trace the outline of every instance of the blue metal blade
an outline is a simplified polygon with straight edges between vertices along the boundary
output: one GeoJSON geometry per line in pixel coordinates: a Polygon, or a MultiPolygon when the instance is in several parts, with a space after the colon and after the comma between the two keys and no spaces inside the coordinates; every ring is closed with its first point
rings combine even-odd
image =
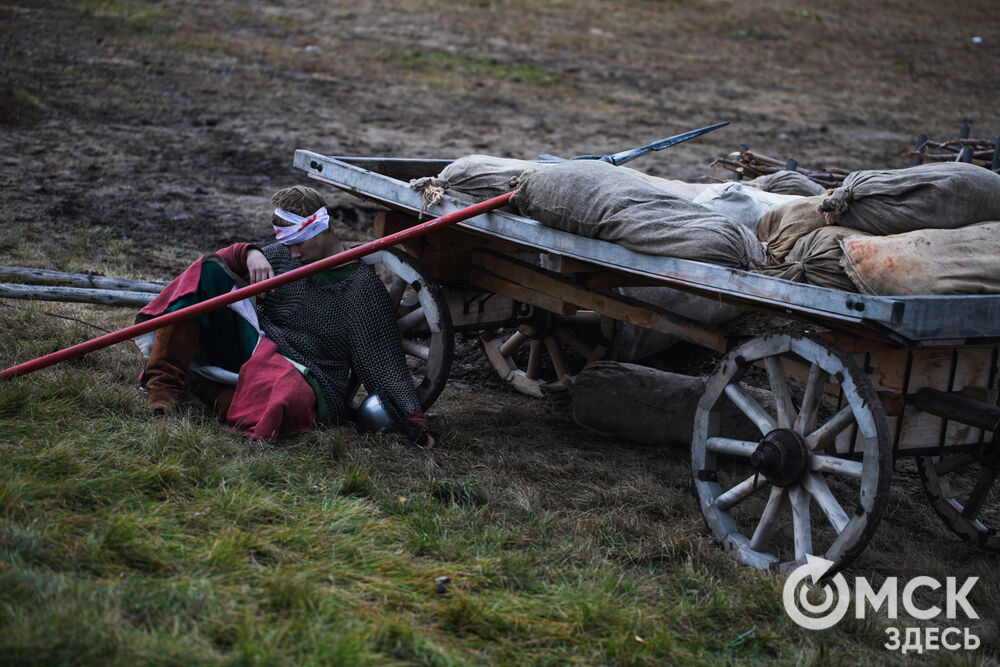
{"type": "Polygon", "coordinates": [[[657,141],[645,146],[601,157],[601,160],[618,166],[626,163],[649,152],[662,150],[725,126],[730,122],[722,122],[713,125],[682,133],[657,141]]]}

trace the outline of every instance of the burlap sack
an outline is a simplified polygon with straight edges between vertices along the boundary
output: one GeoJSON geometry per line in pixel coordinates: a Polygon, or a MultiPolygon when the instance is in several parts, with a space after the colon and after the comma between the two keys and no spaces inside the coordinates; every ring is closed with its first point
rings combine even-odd
{"type": "Polygon", "coordinates": [[[864,232],[838,226],[823,226],[799,238],[780,264],[767,266],[759,271],[763,274],[797,282],[855,292],[855,286],[844,270],[841,264],[843,253],[840,243],[841,239],[870,236],[864,232]]]}
{"type": "Polygon", "coordinates": [[[556,164],[534,172],[525,179],[511,201],[524,215],[554,228],[592,238],[599,238],[639,252],[695,260],[737,268],[751,268],[763,260],[758,243],[744,227],[703,207],[670,194],[628,171],[600,161],[582,160],[556,164]]]}
{"type": "Polygon", "coordinates": [[[752,187],[745,187],[737,182],[709,184],[692,201],[718,213],[745,226],[751,233],[755,232],[762,217],[766,212],[781,204],[801,199],[801,197],[771,193],[752,187]]]}
{"type": "Polygon", "coordinates": [[[687,200],[693,200],[702,193],[705,189],[710,188],[713,184],[701,183],[692,183],[653,176],[629,167],[623,166],[619,168],[634,174],[650,183],[659,187],[669,193],[687,200]]]}
{"type": "Polygon", "coordinates": [[[1000,220],[1000,174],[968,163],[947,162],[925,164],[907,169],[852,172],[841,185],[819,204],[829,223],[861,230],[876,235],[898,234],[924,228],[952,229],[983,221],[1000,220]]]}
{"type": "Polygon", "coordinates": [[[846,273],[861,292],[873,295],[907,295],[930,294],[947,295],[1000,293],[1000,222],[991,221],[956,229],[925,229],[894,235],[844,239],[841,243],[844,255],[842,261],[846,273]]]}
{"type": "Polygon", "coordinates": [[[410,187],[425,194],[425,198],[430,199],[438,192],[443,193],[463,195],[470,199],[481,201],[504,194],[514,189],[513,180],[525,170],[542,168],[546,163],[497,157],[486,155],[467,155],[456,160],[447,166],[435,177],[426,177],[410,181],[410,187]]]}
{"type": "MultiPolygon", "coordinates": [[[[573,384],[571,412],[574,421],[582,427],[642,444],[683,447],[690,446],[695,414],[700,398],[705,392],[706,378],[670,373],[643,366],[599,360],[577,374],[573,384]]],[[[720,418],[732,437],[755,441],[760,438],[760,431],[733,402],[725,401],[720,406],[720,418]]],[[[775,414],[773,394],[768,390],[748,387],[749,394],[766,410],[775,414]]]]}
{"type": "Polygon", "coordinates": [[[786,170],[780,170],[771,174],[763,175],[746,182],[746,184],[768,192],[791,195],[810,196],[825,194],[828,188],[814,181],[799,172],[786,170]]]}
{"type": "Polygon", "coordinates": [[[756,237],[763,245],[768,265],[782,263],[797,241],[802,237],[827,224],[824,215],[817,209],[823,195],[803,198],[777,206],[764,214],[756,230],[756,237]]]}
{"type": "MultiPolygon", "coordinates": [[[[498,196],[517,188],[520,183],[519,176],[549,165],[559,163],[558,159],[542,162],[505,158],[479,154],[462,156],[446,166],[437,176],[410,180],[410,187],[421,192],[447,192],[451,195],[465,195],[466,199],[483,200],[498,196]]],[[[713,184],[690,183],[653,176],[625,166],[619,168],[633,174],[662,189],[683,199],[692,200],[713,184]]]]}

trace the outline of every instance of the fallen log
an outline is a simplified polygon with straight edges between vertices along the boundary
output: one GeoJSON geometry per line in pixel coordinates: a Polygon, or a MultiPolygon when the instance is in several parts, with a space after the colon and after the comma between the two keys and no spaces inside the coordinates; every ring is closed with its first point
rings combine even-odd
{"type": "Polygon", "coordinates": [[[88,288],[0,283],[0,298],[7,298],[48,301],[91,303],[118,306],[141,307],[147,304],[155,298],[156,294],[148,291],[133,291],[110,289],[92,289],[88,288]]]}
{"type": "Polygon", "coordinates": [[[166,284],[162,282],[129,280],[112,278],[91,274],[70,273],[46,269],[9,266],[0,266],[0,279],[31,285],[47,285],[118,290],[159,293],[166,284]]]}
{"type": "MultiPolygon", "coordinates": [[[[706,378],[671,373],[633,364],[608,361],[601,361],[590,365],[576,376],[571,394],[573,419],[579,426],[644,445],[685,447],[690,445],[695,412],[705,388],[706,378]]],[[[761,432],[734,406],[730,405],[723,415],[724,421],[739,430],[733,437],[756,441],[761,438],[761,432]]],[[[765,409],[773,410],[774,402],[770,391],[750,388],[750,392],[765,409]]]]}

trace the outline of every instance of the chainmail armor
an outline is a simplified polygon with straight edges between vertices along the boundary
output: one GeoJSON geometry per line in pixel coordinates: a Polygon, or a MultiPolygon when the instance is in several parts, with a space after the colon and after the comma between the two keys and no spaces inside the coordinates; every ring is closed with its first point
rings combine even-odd
{"type": "MultiPolygon", "coordinates": [[[[280,353],[308,368],[314,375],[323,393],[329,423],[336,423],[344,418],[351,370],[355,371],[367,391],[389,399],[387,409],[394,422],[404,431],[411,426],[402,416],[421,409],[407,364],[387,291],[371,266],[362,262],[354,275],[337,283],[320,287],[305,278],[277,288],[258,301],[257,311],[263,331],[276,345],[280,353]]],[[[277,276],[302,265],[292,258],[286,246],[276,242],[263,248],[263,253],[277,276]]]]}

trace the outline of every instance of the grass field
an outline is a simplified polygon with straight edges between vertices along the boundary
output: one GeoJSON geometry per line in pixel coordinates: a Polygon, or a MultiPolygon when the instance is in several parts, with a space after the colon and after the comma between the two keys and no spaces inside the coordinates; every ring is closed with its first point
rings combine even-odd
{"type": "MultiPolygon", "coordinates": [[[[506,393],[448,390],[433,412],[443,440],[436,451],[418,451],[394,436],[363,435],[349,428],[322,430],[274,444],[263,444],[229,433],[206,411],[192,402],[176,419],[150,420],[134,382],[139,363],[131,345],[121,345],[0,385],[0,423],[4,447],[0,478],[0,658],[3,664],[752,664],[879,664],[898,656],[885,650],[884,620],[844,621],[833,630],[812,634],[793,625],[781,607],[782,576],[740,568],[712,543],[697,511],[685,451],[637,449],[581,431],[561,411],[540,409],[538,401],[506,393]]],[[[22,303],[0,308],[4,365],[99,333],[71,317],[110,328],[126,324],[127,314],[117,309],[22,303]]],[[[985,613],[996,598],[995,562],[958,545],[945,561],[891,524],[855,573],[978,575],[984,579],[970,601],[985,613]],[[895,539],[912,551],[905,566],[893,555],[895,539]]],[[[964,665],[972,656],[945,653],[937,657],[964,665]]],[[[988,644],[992,618],[978,628],[988,644]]]]}

